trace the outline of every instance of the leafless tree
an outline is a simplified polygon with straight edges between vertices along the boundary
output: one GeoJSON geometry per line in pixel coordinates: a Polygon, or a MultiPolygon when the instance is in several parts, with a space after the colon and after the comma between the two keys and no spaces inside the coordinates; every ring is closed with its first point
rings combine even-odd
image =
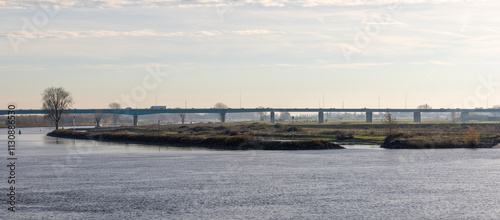
{"type": "MultiPolygon", "coordinates": [[[[115,102],[111,103],[110,102],[109,107],[112,109],[120,109],[121,107],[121,105],[119,103],[115,102]]],[[[116,124],[118,120],[120,117],[120,115],[116,113],[113,113],[112,116],[113,123],[116,124]]]]}
{"type": "Polygon", "coordinates": [[[385,126],[387,131],[387,135],[390,136],[397,134],[398,127],[397,125],[397,121],[396,117],[392,116],[392,115],[389,110],[387,110],[383,122],[385,126]]]}
{"type": "Polygon", "coordinates": [[[455,109],[451,110],[451,117],[452,123],[455,123],[457,120],[457,114],[455,109]]]}
{"type": "Polygon", "coordinates": [[[220,102],[218,104],[217,102],[214,106],[215,109],[226,109],[229,107],[225,104],[220,102]]]}
{"type": "Polygon", "coordinates": [[[184,124],[185,122],[186,114],[184,113],[180,113],[181,123],[184,124]]]}
{"type": "MultiPolygon", "coordinates": [[[[266,112],[259,112],[257,113],[260,119],[260,121],[265,121],[268,116],[268,113],[266,112]]],[[[261,106],[259,106],[258,109],[265,109],[265,107],[261,106]]]]}
{"type": "Polygon", "coordinates": [[[55,88],[56,87],[51,87],[45,89],[42,93],[42,109],[55,125],[58,130],[59,128],[59,123],[61,119],[62,114],[73,104],[73,100],[70,93],[65,90],[65,89],[61,87],[55,88]]]}
{"type": "Polygon", "coordinates": [[[99,111],[95,113],[94,116],[95,121],[96,125],[95,127],[98,128],[100,128],[100,122],[103,116],[103,113],[100,111],[99,111]]]}
{"type": "Polygon", "coordinates": [[[279,119],[282,121],[285,121],[291,119],[291,114],[288,112],[284,112],[280,113],[279,119]]]}
{"type": "Polygon", "coordinates": [[[431,107],[427,104],[424,104],[420,105],[416,108],[419,109],[432,109],[432,107],[431,107]]]}
{"type": "MultiPolygon", "coordinates": [[[[218,104],[217,102],[214,106],[215,109],[226,109],[229,107],[225,104],[220,102],[218,104]]],[[[219,120],[222,122],[226,121],[225,120],[226,113],[219,113],[218,116],[219,120]]]]}

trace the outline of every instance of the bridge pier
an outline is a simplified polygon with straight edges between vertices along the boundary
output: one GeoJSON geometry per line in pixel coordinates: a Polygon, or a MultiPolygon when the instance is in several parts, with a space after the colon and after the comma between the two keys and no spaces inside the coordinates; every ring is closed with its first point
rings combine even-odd
{"type": "Polygon", "coordinates": [[[318,112],[318,120],[320,124],[324,123],[324,112],[320,111],[322,112],[318,112]]]}
{"type": "Polygon", "coordinates": [[[366,123],[372,123],[373,121],[373,112],[366,112],[366,123]]]}
{"type": "Polygon", "coordinates": [[[461,115],[461,121],[464,122],[469,122],[470,118],[469,120],[469,112],[462,112],[461,115]]]}
{"type": "Polygon", "coordinates": [[[138,115],[133,115],[133,126],[138,126],[138,115]]]}
{"type": "Polygon", "coordinates": [[[222,113],[220,113],[220,117],[221,123],[225,123],[226,119],[226,113],[224,112],[222,113]]]}
{"type": "Polygon", "coordinates": [[[270,113],[270,123],[273,124],[275,123],[275,113],[276,112],[272,111],[270,113]]]}
{"type": "Polygon", "coordinates": [[[414,112],[414,122],[416,123],[420,123],[421,121],[421,112],[414,112]]]}

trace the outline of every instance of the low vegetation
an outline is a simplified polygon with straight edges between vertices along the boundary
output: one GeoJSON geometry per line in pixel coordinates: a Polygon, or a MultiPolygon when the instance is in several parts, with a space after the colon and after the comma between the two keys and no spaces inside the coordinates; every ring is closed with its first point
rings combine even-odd
{"type": "Polygon", "coordinates": [[[169,145],[185,147],[196,147],[212,149],[237,150],[247,150],[251,149],[260,150],[311,150],[334,149],[342,149],[342,147],[329,141],[322,140],[300,141],[289,142],[283,141],[270,141],[260,140],[253,136],[248,135],[218,136],[208,137],[184,135],[169,135],[147,134],[131,134],[127,131],[122,133],[102,132],[78,132],[69,130],[59,129],[48,134],[48,136],[68,138],[85,139],[91,140],[119,142],[160,145],[169,145]]]}
{"type": "Polygon", "coordinates": [[[500,137],[497,131],[500,130],[500,124],[494,123],[403,123],[396,124],[398,133],[388,136],[387,127],[384,123],[367,124],[363,123],[326,123],[322,124],[301,122],[289,123],[280,123],[272,124],[265,122],[242,122],[238,123],[203,123],[183,125],[157,125],[133,127],[131,126],[95,128],[80,136],[99,135],[110,139],[111,135],[115,139],[131,140],[139,142],[150,138],[155,143],[162,143],[167,140],[169,143],[182,145],[193,144],[207,146],[221,146],[233,149],[244,146],[250,149],[250,142],[256,150],[264,147],[256,147],[256,142],[267,142],[267,146],[271,146],[273,142],[290,142],[293,133],[294,140],[303,141],[321,141],[341,143],[363,143],[380,144],[388,148],[446,148],[469,147],[490,147],[500,143],[500,137]],[[393,143],[392,147],[387,144],[393,143]]]}

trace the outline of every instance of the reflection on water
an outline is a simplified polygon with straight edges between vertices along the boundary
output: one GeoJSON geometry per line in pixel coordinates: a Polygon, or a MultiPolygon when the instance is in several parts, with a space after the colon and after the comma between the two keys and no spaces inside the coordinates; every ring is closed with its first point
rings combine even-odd
{"type": "MultiPolygon", "coordinates": [[[[350,146],[345,150],[303,151],[219,151],[97,142],[90,140],[75,140],[46,137],[39,129],[25,129],[19,137],[19,159],[18,174],[19,200],[18,211],[13,215],[1,208],[0,215],[12,219],[193,219],[401,219],[498,219],[498,200],[500,193],[497,189],[500,176],[500,149],[387,150],[366,146],[350,146]]],[[[0,136],[0,141],[4,141],[7,136],[0,136]]]]}

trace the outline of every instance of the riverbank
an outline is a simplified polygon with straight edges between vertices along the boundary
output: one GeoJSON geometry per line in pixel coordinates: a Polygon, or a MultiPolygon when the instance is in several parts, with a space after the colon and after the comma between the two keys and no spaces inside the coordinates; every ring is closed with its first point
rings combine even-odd
{"type": "MultiPolygon", "coordinates": [[[[392,149],[420,149],[443,148],[490,148],[500,143],[500,134],[496,131],[500,130],[500,124],[494,123],[444,123],[440,124],[426,123],[415,123],[399,124],[396,130],[398,135],[387,140],[387,129],[384,124],[372,123],[374,124],[358,123],[349,124],[341,123],[326,123],[322,124],[312,123],[280,123],[272,124],[264,122],[234,122],[232,123],[203,123],[182,125],[178,124],[166,125],[126,126],[93,128],[88,130],[85,138],[96,134],[103,135],[114,141],[120,141],[120,137],[125,141],[148,142],[155,144],[162,144],[162,141],[170,144],[181,145],[203,146],[205,148],[238,149],[284,149],[286,145],[294,145],[286,142],[299,143],[300,146],[287,146],[291,149],[309,149],[313,141],[320,140],[344,145],[353,144],[364,144],[379,145],[383,148],[392,149]],[[127,135],[140,135],[131,137],[127,135]],[[302,146],[305,141],[307,146],[302,146]],[[256,144],[256,142],[265,144],[256,144]]],[[[319,149],[335,148],[333,146],[320,146],[319,149]]]]}
{"type": "Polygon", "coordinates": [[[260,140],[254,136],[246,135],[224,136],[209,137],[207,138],[193,136],[177,135],[165,135],[143,134],[115,133],[106,132],[96,133],[87,131],[85,132],[79,132],[68,130],[59,129],[47,134],[47,136],[65,138],[83,139],[101,141],[139,144],[156,145],[164,145],[180,147],[213,149],[222,150],[318,150],[343,149],[343,147],[330,141],[322,140],[296,141],[280,141],[260,140]]]}

